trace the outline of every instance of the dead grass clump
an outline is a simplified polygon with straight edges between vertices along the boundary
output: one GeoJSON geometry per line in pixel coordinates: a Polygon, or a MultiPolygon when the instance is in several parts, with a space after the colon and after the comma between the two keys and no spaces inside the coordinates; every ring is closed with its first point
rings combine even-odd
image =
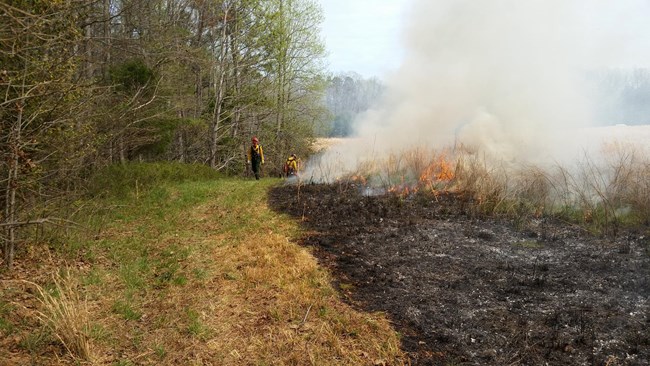
{"type": "Polygon", "coordinates": [[[57,274],[54,279],[54,286],[53,291],[48,291],[37,284],[31,283],[36,289],[41,306],[41,310],[37,312],[39,320],[50,329],[55,336],[62,344],[71,356],[77,360],[93,362],[95,358],[89,335],[90,323],[90,317],[87,303],[80,295],[73,277],[67,270],[66,275],[62,276],[57,274]]]}
{"type": "Polygon", "coordinates": [[[504,206],[508,197],[508,178],[504,170],[489,166],[486,161],[473,154],[462,154],[457,157],[456,165],[454,171],[453,190],[473,199],[475,206],[475,210],[479,213],[490,214],[495,213],[504,206]]]}
{"type": "Polygon", "coordinates": [[[547,208],[553,206],[553,201],[552,197],[553,185],[547,173],[538,167],[531,166],[516,173],[510,189],[510,196],[507,200],[511,203],[508,209],[509,214],[519,218],[538,217],[542,216],[547,208]]]}
{"type": "Polygon", "coordinates": [[[637,151],[618,145],[609,145],[602,159],[598,160],[586,155],[573,167],[567,168],[558,166],[555,173],[551,176],[555,194],[558,198],[558,204],[554,209],[554,214],[559,214],[566,219],[588,225],[600,233],[607,235],[615,235],[622,226],[648,225],[650,210],[650,163],[647,158],[637,151]]]}

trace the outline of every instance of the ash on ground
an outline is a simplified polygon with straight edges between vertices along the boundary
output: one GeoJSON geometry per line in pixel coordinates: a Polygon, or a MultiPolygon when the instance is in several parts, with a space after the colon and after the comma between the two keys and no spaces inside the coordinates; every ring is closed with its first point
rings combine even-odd
{"type": "Polygon", "coordinates": [[[402,335],[403,347],[415,365],[650,365],[650,242],[647,228],[621,234],[615,238],[603,238],[592,235],[579,227],[547,219],[521,218],[515,222],[476,215],[470,201],[454,194],[420,194],[408,197],[363,195],[363,187],[350,184],[276,187],[270,193],[270,204],[276,210],[296,216],[314,233],[303,239],[303,244],[312,248],[322,264],[330,268],[336,277],[336,285],[349,302],[367,311],[384,311],[402,335]]]}

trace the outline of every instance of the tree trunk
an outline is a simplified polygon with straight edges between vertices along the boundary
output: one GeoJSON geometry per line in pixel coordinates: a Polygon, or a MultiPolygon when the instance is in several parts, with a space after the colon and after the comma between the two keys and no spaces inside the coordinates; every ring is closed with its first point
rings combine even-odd
{"type": "Polygon", "coordinates": [[[179,156],[179,161],[180,163],[184,163],[186,159],[185,156],[185,150],[184,133],[182,127],[178,132],[178,146],[179,152],[178,150],[179,156]]]}
{"type": "Polygon", "coordinates": [[[235,11],[234,18],[234,29],[231,35],[231,53],[233,61],[234,79],[234,109],[232,129],[232,137],[236,138],[238,134],[239,126],[241,115],[241,109],[239,101],[241,86],[240,70],[239,69],[239,45],[238,41],[239,27],[238,11],[235,11]]]}
{"type": "Polygon", "coordinates": [[[103,8],[104,14],[103,33],[105,44],[106,44],[105,49],[104,62],[101,71],[101,78],[105,78],[107,74],[107,68],[111,61],[111,57],[112,49],[111,51],[112,40],[112,36],[110,26],[110,20],[111,16],[110,9],[110,4],[111,0],[104,0],[103,8]]]}
{"type": "Polygon", "coordinates": [[[201,71],[201,67],[197,65],[196,70],[196,88],[195,95],[194,118],[198,118],[201,114],[202,107],[203,93],[202,78],[201,71]]]}
{"type": "Polygon", "coordinates": [[[10,152],[8,162],[8,173],[5,208],[5,221],[9,224],[6,228],[6,236],[4,248],[4,261],[8,269],[12,269],[15,250],[16,234],[16,226],[11,224],[17,222],[16,192],[18,188],[19,160],[19,155],[21,139],[21,134],[23,111],[23,106],[18,103],[17,108],[18,113],[16,121],[10,134],[9,145],[10,152]]]}
{"type": "MultiPolygon", "coordinates": [[[[184,129],[185,130],[184,126],[180,125],[176,130],[176,144],[178,156],[178,161],[183,164],[186,160],[185,143],[184,129]]],[[[184,114],[182,110],[178,110],[177,112],[177,116],[180,120],[184,118],[184,114]]]]}
{"type": "MultiPolygon", "coordinates": [[[[201,65],[197,63],[195,68],[193,68],[196,74],[196,82],[194,114],[193,118],[200,118],[202,110],[203,94],[203,90],[202,69],[201,65]]],[[[205,25],[205,10],[202,6],[199,10],[199,17],[196,32],[196,38],[194,39],[194,43],[196,47],[200,47],[202,42],[202,36],[204,31],[205,25]]]]}
{"type": "MultiPolygon", "coordinates": [[[[280,11],[280,26],[282,31],[283,37],[280,41],[279,57],[278,62],[278,79],[277,102],[276,127],[276,137],[279,138],[282,132],[285,114],[286,98],[285,93],[288,65],[287,66],[288,58],[288,49],[290,40],[289,38],[284,10],[284,0],[280,0],[279,13],[280,11]]],[[[289,9],[292,6],[289,0],[289,9]]]]}
{"type": "Polygon", "coordinates": [[[214,169],[217,167],[217,157],[218,135],[221,119],[222,104],[224,92],[225,70],[226,62],[225,58],[226,54],[226,47],[227,43],[226,38],[227,18],[229,9],[227,6],[224,10],[223,24],[222,26],[220,55],[218,77],[218,81],[215,86],[216,87],[215,94],[215,103],[213,111],[211,134],[210,157],[210,167],[214,169]]]}
{"type": "Polygon", "coordinates": [[[120,163],[124,164],[126,161],[125,152],[124,135],[122,134],[120,134],[119,138],[118,136],[119,151],[119,155],[120,163]]]}

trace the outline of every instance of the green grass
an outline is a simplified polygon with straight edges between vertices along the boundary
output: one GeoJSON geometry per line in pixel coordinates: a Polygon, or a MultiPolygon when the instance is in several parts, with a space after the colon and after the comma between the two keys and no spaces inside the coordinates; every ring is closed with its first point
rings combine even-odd
{"type": "MultiPolygon", "coordinates": [[[[172,286],[186,286],[193,282],[199,283],[208,279],[212,272],[207,268],[186,268],[191,256],[200,256],[201,248],[177,244],[199,240],[192,222],[188,222],[188,211],[205,202],[218,202],[220,212],[229,212],[219,218],[220,230],[236,238],[244,238],[271,217],[270,213],[265,214],[262,221],[247,214],[251,207],[241,204],[255,197],[263,196],[269,187],[277,183],[278,179],[265,179],[261,181],[252,181],[221,177],[206,172],[199,167],[200,177],[188,178],[185,174],[197,167],[180,167],[175,164],[130,164],[112,167],[99,174],[103,183],[96,188],[102,193],[87,204],[90,213],[81,211],[78,216],[86,219],[83,223],[87,230],[72,238],[71,244],[66,247],[65,254],[72,257],[82,256],[91,263],[96,263],[82,280],[83,285],[101,287],[109,276],[116,276],[124,291],[112,302],[111,311],[127,321],[140,321],[146,312],[146,294],[172,286]],[[97,257],[102,257],[118,265],[114,270],[108,271],[97,257]],[[86,232],[97,232],[100,240],[88,241],[86,232]],[[137,180],[138,192],[133,192],[137,180]]],[[[196,310],[186,310],[186,331],[194,337],[204,337],[208,332],[196,310]]],[[[94,331],[94,339],[104,339],[108,336],[99,328],[94,331]]],[[[166,353],[164,346],[158,345],[157,353],[161,359],[166,353]]],[[[223,274],[234,281],[238,275],[233,271],[223,274]]]]}
{"type": "Polygon", "coordinates": [[[38,330],[35,332],[27,334],[20,340],[19,346],[27,351],[31,354],[36,354],[48,344],[52,341],[52,336],[47,330],[43,328],[38,330]]]}
{"type": "MultiPolygon", "coordinates": [[[[207,181],[222,178],[221,174],[204,165],[196,164],[166,163],[137,163],[133,162],[125,164],[114,164],[96,173],[91,179],[90,194],[112,197],[123,197],[138,198],[151,189],[163,184],[188,182],[207,181]]],[[[153,195],[164,199],[165,191],[157,191],[153,195]]]]}
{"type": "Polygon", "coordinates": [[[131,320],[135,321],[140,319],[142,317],[142,313],[134,308],[133,304],[123,301],[119,300],[114,303],[112,308],[115,313],[120,315],[126,320],[131,320]]]}
{"type": "Polygon", "coordinates": [[[188,320],[188,326],[187,330],[192,336],[199,337],[207,331],[201,320],[200,315],[196,310],[188,309],[186,313],[188,320]]]}
{"type": "Polygon", "coordinates": [[[0,300],[0,335],[6,336],[12,333],[15,327],[13,323],[9,320],[9,316],[14,309],[13,305],[6,302],[0,300]]]}

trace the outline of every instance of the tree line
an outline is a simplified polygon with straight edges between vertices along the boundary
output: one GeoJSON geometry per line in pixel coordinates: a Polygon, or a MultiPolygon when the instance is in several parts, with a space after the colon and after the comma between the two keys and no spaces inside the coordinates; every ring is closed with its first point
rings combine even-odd
{"type": "Polygon", "coordinates": [[[204,164],[228,174],[241,174],[245,168],[245,150],[253,135],[259,136],[264,145],[270,172],[278,170],[285,157],[292,152],[306,152],[318,126],[327,118],[327,111],[321,100],[327,83],[323,63],[325,48],[318,34],[323,15],[317,3],[312,0],[6,0],[0,3],[0,165],[0,203],[2,207],[2,250],[5,264],[11,266],[20,228],[53,220],[48,210],[84,187],[97,170],[112,164],[133,161],[173,161],[204,164]]]}
{"type": "Polygon", "coordinates": [[[635,68],[633,69],[603,69],[589,73],[587,79],[593,91],[593,98],[597,103],[598,124],[606,125],[620,124],[635,125],[645,125],[650,124],[650,69],[644,68],[635,68]]]}
{"type": "Polygon", "coordinates": [[[327,126],[324,134],[330,137],[347,137],[354,133],[354,123],[357,116],[366,111],[378,103],[385,89],[381,81],[375,78],[365,78],[355,73],[351,72],[333,76],[328,79],[326,94],[326,105],[330,115],[327,126]]]}

